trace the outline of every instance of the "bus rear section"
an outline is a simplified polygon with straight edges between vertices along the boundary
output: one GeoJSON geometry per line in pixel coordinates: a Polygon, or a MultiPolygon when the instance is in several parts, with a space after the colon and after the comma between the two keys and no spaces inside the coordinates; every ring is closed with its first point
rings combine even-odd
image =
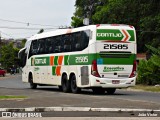
{"type": "Polygon", "coordinates": [[[113,25],[108,26],[100,25],[101,26],[97,27],[96,34],[96,40],[95,44],[96,48],[96,60],[92,60],[91,73],[91,81],[92,79],[91,86],[93,86],[105,88],[124,88],[132,86],[134,86],[136,81],[136,38],[135,31],[134,27],[130,26],[121,26],[123,25],[111,26],[113,25]]]}

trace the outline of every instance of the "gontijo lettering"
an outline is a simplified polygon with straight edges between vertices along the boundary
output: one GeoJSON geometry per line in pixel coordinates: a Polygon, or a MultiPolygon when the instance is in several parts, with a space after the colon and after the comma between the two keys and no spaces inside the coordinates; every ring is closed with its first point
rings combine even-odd
{"type": "Polygon", "coordinates": [[[46,64],[46,58],[42,59],[35,59],[35,64],[46,64]]]}
{"type": "Polygon", "coordinates": [[[97,33],[97,36],[100,37],[121,37],[124,36],[120,33],[97,33]]]}

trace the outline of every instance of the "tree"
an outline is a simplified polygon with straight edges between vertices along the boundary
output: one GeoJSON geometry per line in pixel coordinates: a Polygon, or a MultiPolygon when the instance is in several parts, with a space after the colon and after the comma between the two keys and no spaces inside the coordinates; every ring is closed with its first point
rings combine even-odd
{"type": "Polygon", "coordinates": [[[76,10],[73,17],[72,16],[72,20],[71,24],[74,28],[75,27],[83,26],[83,20],[84,18],[88,18],[90,19],[90,23],[92,23],[92,16],[95,12],[97,6],[99,6],[103,5],[105,0],[76,0],[75,7],[76,5],[76,10]]]}
{"type": "Polygon", "coordinates": [[[18,48],[14,48],[13,45],[13,43],[9,43],[9,44],[2,46],[0,50],[1,57],[0,58],[0,62],[5,69],[7,69],[11,67],[13,65],[17,65],[18,64],[16,60],[18,59],[18,55],[19,49],[18,48]]]}
{"type": "Polygon", "coordinates": [[[149,60],[141,60],[138,67],[138,78],[137,82],[141,84],[150,85],[160,84],[160,46],[157,48],[155,48],[149,45],[146,46],[146,47],[151,50],[152,54],[152,55],[149,60]]]}
{"type": "Polygon", "coordinates": [[[23,39],[21,45],[22,43],[22,49],[24,47],[27,40],[25,39],[23,39]]]}
{"type": "MultiPolygon", "coordinates": [[[[92,19],[92,23],[95,24],[115,24],[113,23],[120,24],[124,24],[133,25],[136,29],[137,32],[138,52],[145,52],[149,49],[145,47],[145,44],[151,44],[155,42],[160,45],[160,1],[158,0],[110,0],[89,0],[85,1],[81,0],[76,0],[75,7],[76,5],[76,10],[74,14],[74,17],[78,18],[76,19],[71,19],[74,24],[71,25],[76,27],[78,23],[79,22],[75,22],[78,21],[77,19],[81,19],[82,20],[90,10],[86,10],[86,6],[88,6],[94,1],[94,5],[90,15],[90,19],[92,19]]],[[[155,46],[153,45],[153,47],[157,47],[155,46]]]]}
{"type": "Polygon", "coordinates": [[[77,17],[72,17],[72,19],[71,26],[78,27],[83,26],[83,20],[77,17]]]}

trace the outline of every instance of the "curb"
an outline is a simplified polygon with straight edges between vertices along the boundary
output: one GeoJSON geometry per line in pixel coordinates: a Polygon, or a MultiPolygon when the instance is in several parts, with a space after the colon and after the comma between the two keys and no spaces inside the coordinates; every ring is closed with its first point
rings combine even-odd
{"type": "Polygon", "coordinates": [[[0,112],[3,112],[1,111],[6,112],[44,112],[59,111],[89,111],[102,112],[106,111],[110,112],[108,111],[119,112],[135,112],[139,111],[138,112],[142,111],[151,112],[160,112],[160,108],[159,110],[147,109],[136,109],[120,108],[99,108],[83,107],[31,107],[29,108],[0,108],[0,112]]]}

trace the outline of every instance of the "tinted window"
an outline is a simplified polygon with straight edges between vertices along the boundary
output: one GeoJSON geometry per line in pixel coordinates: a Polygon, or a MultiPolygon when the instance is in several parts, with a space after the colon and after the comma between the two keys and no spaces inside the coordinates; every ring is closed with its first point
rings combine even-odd
{"type": "Polygon", "coordinates": [[[54,53],[54,40],[51,39],[53,38],[47,38],[46,40],[46,44],[47,48],[46,46],[46,52],[49,53],[54,53]]]}
{"type": "Polygon", "coordinates": [[[54,53],[69,52],[80,51],[85,49],[86,48],[87,48],[89,41],[90,34],[90,30],[85,30],[87,31],[82,31],[69,34],[65,34],[65,35],[51,37],[43,39],[39,39],[38,41],[36,40],[32,41],[30,50],[30,54],[29,57],[36,54],[47,54],[54,53]]]}
{"type": "Polygon", "coordinates": [[[22,67],[24,67],[26,65],[26,61],[27,57],[26,49],[23,49],[19,54],[20,63],[18,64],[22,67]]]}
{"type": "Polygon", "coordinates": [[[87,46],[88,48],[89,39],[90,31],[89,30],[85,31],[82,31],[81,35],[82,33],[82,43],[80,43],[84,46],[82,46],[82,50],[86,48],[87,46]]]}
{"type": "Polygon", "coordinates": [[[37,53],[38,48],[37,50],[38,47],[37,40],[33,40],[31,44],[31,45],[29,53],[29,57],[33,56],[31,55],[36,55],[37,53]]]}
{"type": "Polygon", "coordinates": [[[55,50],[55,53],[58,53],[63,52],[63,43],[61,39],[61,36],[55,36],[57,37],[53,37],[55,50]]]}
{"type": "Polygon", "coordinates": [[[38,39],[37,45],[38,43],[38,47],[37,54],[45,54],[46,52],[46,44],[45,46],[46,42],[45,39],[40,39],[39,41],[38,39]]]}
{"type": "Polygon", "coordinates": [[[63,45],[62,43],[63,49],[63,51],[66,52],[70,52],[71,50],[71,35],[63,35],[62,39],[63,45]]]}
{"type": "Polygon", "coordinates": [[[88,31],[84,31],[73,33],[72,38],[73,36],[72,41],[72,51],[79,51],[83,50],[88,46],[89,40],[89,29],[88,31]]]}

